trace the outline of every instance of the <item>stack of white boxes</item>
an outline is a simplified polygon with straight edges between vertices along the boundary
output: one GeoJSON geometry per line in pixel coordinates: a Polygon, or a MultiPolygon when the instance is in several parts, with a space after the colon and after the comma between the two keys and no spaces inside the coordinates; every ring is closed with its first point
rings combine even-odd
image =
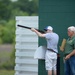
{"type": "Polygon", "coordinates": [[[15,42],[16,40],[15,49],[16,49],[15,56],[16,56],[15,61],[15,65],[16,63],[15,68],[15,75],[38,75],[38,60],[36,59],[34,59],[34,55],[35,51],[38,46],[38,36],[36,36],[36,34],[30,30],[28,29],[22,28],[17,26],[19,24],[24,26],[35,27],[33,28],[38,28],[38,16],[17,16],[16,18],[16,30],[15,35],[16,33],[16,37],[15,42]]]}

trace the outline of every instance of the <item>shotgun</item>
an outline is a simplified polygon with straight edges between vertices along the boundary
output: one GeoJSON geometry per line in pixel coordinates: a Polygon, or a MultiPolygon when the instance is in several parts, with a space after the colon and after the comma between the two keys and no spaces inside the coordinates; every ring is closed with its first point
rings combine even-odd
{"type": "MultiPolygon", "coordinates": [[[[17,25],[17,26],[28,29],[31,29],[31,27],[21,25],[17,25]]],[[[44,31],[37,29],[35,29],[41,33],[46,33],[44,31]]]]}

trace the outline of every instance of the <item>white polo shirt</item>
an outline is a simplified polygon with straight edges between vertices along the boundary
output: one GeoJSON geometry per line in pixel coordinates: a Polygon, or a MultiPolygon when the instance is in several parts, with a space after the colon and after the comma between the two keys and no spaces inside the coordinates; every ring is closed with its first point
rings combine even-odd
{"type": "Polygon", "coordinates": [[[46,33],[45,36],[45,37],[47,41],[47,47],[48,49],[52,49],[56,52],[58,53],[58,47],[57,49],[59,38],[58,34],[57,34],[53,32],[50,33],[46,33]]]}

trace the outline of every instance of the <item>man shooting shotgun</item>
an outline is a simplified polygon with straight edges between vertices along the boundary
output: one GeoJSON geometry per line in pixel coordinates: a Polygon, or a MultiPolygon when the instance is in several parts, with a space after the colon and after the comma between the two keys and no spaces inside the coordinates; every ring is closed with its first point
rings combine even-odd
{"type": "MultiPolygon", "coordinates": [[[[17,26],[28,29],[31,29],[31,27],[23,26],[21,25],[17,25],[17,26]]],[[[42,33],[46,33],[44,31],[37,29],[36,30],[42,33]]]]}
{"type": "Polygon", "coordinates": [[[47,48],[45,58],[45,62],[46,70],[48,70],[48,75],[52,75],[52,71],[52,69],[54,74],[53,75],[57,75],[56,71],[57,59],[58,48],[57,47],[59,39],[59,38],[58,34],[57,34],[53,32],[53,28],[50,26],[46,26],[48,27],[44,28],[45,32],[44,34],[40,33],[40,32],[33,28],[31,28],[31,31],[35,32],[38,36],[42,38],[46,38],[47,42],[47,48]]]}
{"type": "Polygon", "coordinates": [[[57,34],[53,32],[53,28],[50,26],[46,26],[48,27],[44,28],[45,32],[41,33],[41,31],[37,30],[37,29],[23,26],[17,25],[20,27],[26,28],[29,29],[34,32],[40,37],[42,38],[46,38],[47,42],[47,48],[45,56],[45,66],[47,71],[48,69],[48,75],[52,75],[52,71],[52,69],[54,74],[53,75],[57,75],[57,71],[56,73],[57,70],[56,67],[57,63],[57,59],[58,47],[57,49],[59,38],[58,34],[57,34]]]}

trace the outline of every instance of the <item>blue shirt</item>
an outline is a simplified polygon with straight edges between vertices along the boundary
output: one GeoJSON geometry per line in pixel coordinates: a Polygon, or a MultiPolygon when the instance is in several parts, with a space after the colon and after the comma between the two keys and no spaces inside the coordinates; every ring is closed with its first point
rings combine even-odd
{"type": "Polygon", "coordinates": [[[51,32],[52,33],[47,33],[46,32],[45,37],[47,41],[47,47],[48,49],[52,49],[56,52],[58,53],[58,47],[57,49],[59,38],[58,34],[51,32]]]}

